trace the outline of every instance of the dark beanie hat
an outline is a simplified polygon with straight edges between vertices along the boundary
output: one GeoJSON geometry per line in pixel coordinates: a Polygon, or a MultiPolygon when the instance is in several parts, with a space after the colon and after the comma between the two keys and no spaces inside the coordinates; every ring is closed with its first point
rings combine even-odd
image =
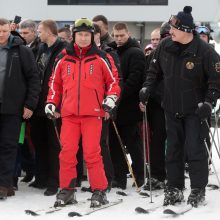
{"type": "Polygon", "coordinates": [[[190,6],[185,6],[183,10],[183,11],[178,12],[178,14],[176,16],[177,20],[175,24],[170,21],[169,23],[176,28],[182,31],[190,33],[193,32],[194,28],[194,23],[193,18],[191,14],[192,10],[192,7],[190,6]]]}

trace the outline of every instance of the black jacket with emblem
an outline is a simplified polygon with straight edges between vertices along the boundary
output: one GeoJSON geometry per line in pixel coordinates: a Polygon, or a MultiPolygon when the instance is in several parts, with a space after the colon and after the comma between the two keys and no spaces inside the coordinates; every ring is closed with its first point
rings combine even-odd
{"type": "Polygon", "coordinates": [[[10,38],[8,53],[6,68],[6,74],[4,80],[3,99],[1,105],[1,114],[22,115],[23,113],[23,108],[26,107],[31,110],[35,109],[37,105],[40,89],[40,81],[36,63],[34,59],[34,56],[30,48],[27,48],[21,38],[11,35],[10,38]]]}
{"type": "Polygon", "coordinates": [[[155,52],[150,64],[150,68],[148,69],[147,78],[144,84],[150,94],[154,89],[159,78],[162,78],[164,82],[163,97],[162,104],[165,110],[166,111],[171,113],[190,114],[195,112],[198,107],[198,103],[206,101],[210,103],[214,106],[220,95],[220,57],[210,45],[204,42],[195,34],[193,40],[185,50],[181,51],[180,48],[176,42],[172,41],[170,37],[164,39],[160,43],[155,52]]]}
{"type": "Polygon", "coordinates": [[[139,108],[139,90],[141,89],[143,82],[143,77],[145,73],[146,65],[145,57],[144,53],[140,47],[140,45],[135,39],[129,38],[127,42],[123,45],[118,48],[115,42],[108,44],[108,45],[116,50],[120,60],[120,64],[122,75],[123,86],[120,99],[120,103],[118,107],[117,114],[117,123],[126,125],[129,124],[134,124],[141,120],[142,114],[139,108]]]}

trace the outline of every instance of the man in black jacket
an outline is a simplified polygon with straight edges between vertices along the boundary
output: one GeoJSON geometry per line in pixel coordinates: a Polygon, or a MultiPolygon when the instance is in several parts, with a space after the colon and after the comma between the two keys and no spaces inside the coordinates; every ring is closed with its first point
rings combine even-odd
{"type": "MultiPolygon", "coordinates": [[[[56,194],[59,184],[59,158],[60,146],[53,122],[52,120],[48,119],[44,111],[44,109],[49,87],[48,86],[49,79],[52,73],[52,69],[56,58],[58,54],[62,51],[66,44],[58,38],[57,27],[56,22],[52,20],[45,20],[41,21],[38,27],[39,37],[42,43],[39,48],[37,58],[38,67],[40,72],[41,86],[41,91],[38,104],[31,121],[31,135],[32,141],[35,147],[36,153],[36,168],[35,181],[29,185],[38,188],[47,188],[43,195],[49,196],[56,194]]],[[[55,121],[58,130],[59,132],[61,124],[61,120],[59,117],[59,113],[55,113],[57,118],[55,121]]]]}
{"type": "MultiPolygon", "coordinates": [[[[129,35],[128,29],[126,23],[117,23],[113,28],[114,38],[115,42],[110,43],[109,46],[113,47],[116,50],[119,57],[122,76],[123,86],[120,98],[120,102],[117,111],[117,116],[116,123],[118,127],[119,132],[131,156],[132,161],[132,165],[138,186],[140,187],[144,182],[144,168],[142,143],[139,133],[140,135],[138,124],[141,119],[141,112],[139,108],[139,98],[138,96],[139,88],[141,88],[143,81],[143,75],[145,71],[145,56],[138,43],[135,39],[132,39],[129,35]]],[[[113,127],[111,125],[109,133],[109,138],[111,154],[113,162],[115,174],[115,180],[113,183],[113,187],[119,187],[123,189],[126,189],[127,180],[126,176],[127,172],[127,166],[116,135],[113,127]]]]}
{"type": "Polygon", "coordinates": [[[31,50],[24,46],[22,40],[18,37],[10,35],[10,24],[8,20],[2,18],[0,21],[0,94],[0,199],[4,199],[9,196],[12,185],[13,173],[16,160],[17,151],[19,134],[21,126],[22,116],[24,119],[28,119],[33,115],[33,111],[36,107],[40,90],[40,82],[36,64],[31,50]]]}
{"type": "Polygon", "coordinates": [[[204,42],[196,35],[194,35],[194,28],[193,19],[191,14],[192,8],[189,6],[185,6],[183,11],[179,12],[176,16],[171,16],[170,21],[171,28],[170,32],[171,36],[164,39],[157,48],[151,61],[144,87],[140,92],[140,99],[142,103],[146,104],[149,96],[152,92],[157,82],[157,79],[162,77],[164,86],[163,93],[163,105],[165,113],[167,134],[166,164],[168,183],[168,187],[165,192],[164,205],[173,205],[177,202],[183,201],[184,177],[184,152],[186,152],[189,165],[189,173],[191,184],[191,191],[187,203],[195,207],[205,200],[205,188],[208,182],[208,169],[206,145],[207,127],[207,118],[210,117],[212,109],[220,95],[220,57],[211,46],[204,42]]]}

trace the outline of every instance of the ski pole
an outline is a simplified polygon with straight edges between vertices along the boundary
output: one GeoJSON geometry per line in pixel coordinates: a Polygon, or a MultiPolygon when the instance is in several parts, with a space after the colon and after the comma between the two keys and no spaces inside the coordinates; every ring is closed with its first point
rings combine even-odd
{"type": "Polygon", "coordinates": [[[60,148],[61,150],[62,147],[59,134],[56,121],[56,118],[52,118],[51,120],[52,120],[54,127],[56,135],[60,148]]]}
{"type": "Polygon", "coordinates": [[[211,161],[212,167],[213,165],[214,172],[216,176],[218,182],[219,188],[220,186],[220,181],[217,173],[216,170],[214,163],[212,158],[207,144],[206,139],[204,139],[204,142],[206,147],[207,153],[208,151],[209,158],[211,161]]]}
{"type": "Polygon", "coordinates": [[[220,154],[218,148],[214,139],[214,137],[210,130],[210,128],[207,120],[205,120],[205,122],[209,131],[209,133],[212,139],[212,143],[213,142],[217,152],[219,158],[220,158],[220,154]]]}
{"type": "Polygon", "coordinates": [[[151,173],[150,158],[150,150],[149,141],[148,128],[147,115],[146,104],[144,110],[145,125],[146,137],[147,145],[147,149],[148,163],[148,167],[147,165],[149,175],[149,179],[150,193],[150,202],[153,203],[152,198],[152,188],[151,173]]]}
{"type": "Polygon", "coordinates": [[[145,116],[143,111],[143,120],[142,125],[143,133],[142,131],[143,135],[143,147],[144,161],[144,184],[145,186],[146,172],[146,141],[145,143],[146,139],[146,131],[145,120],[145,116]]]}
{"type": "Polygon", "coordinates": [[[137,193],[138,192],[140,192],[140,189],[137,184],[136,179],[134,175],[134,174],[131,164],[130,164],[128,159],[126,147],[124,145],[118,131],[115,121],[112,118],[112,123],[114,128],[119,142],[123,153],[125,159],[128,167],[129,171],[130,172],[136,188],[137,193]]]}

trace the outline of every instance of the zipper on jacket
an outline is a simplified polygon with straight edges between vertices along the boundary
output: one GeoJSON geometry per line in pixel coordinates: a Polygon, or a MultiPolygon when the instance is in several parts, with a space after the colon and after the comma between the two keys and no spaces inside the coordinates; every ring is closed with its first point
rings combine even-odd
{"type": "Polygon", "coordinates": [[[80,47],[80,54],[79,59],[80,57],[79,70],[79,74],[78,78],[79,76],[78,83],[78,114],[79,116],[80,106],[80,87],[81,73],[81,69],[82,55],[82,50],[80,47]]]}
{"type": "Polygon", "coordinates": [[[101,104],[99,100],[97,90],[95,88],[95,92],[96,96],[100,109],[102,108],[101,105],[101,104]]]}

